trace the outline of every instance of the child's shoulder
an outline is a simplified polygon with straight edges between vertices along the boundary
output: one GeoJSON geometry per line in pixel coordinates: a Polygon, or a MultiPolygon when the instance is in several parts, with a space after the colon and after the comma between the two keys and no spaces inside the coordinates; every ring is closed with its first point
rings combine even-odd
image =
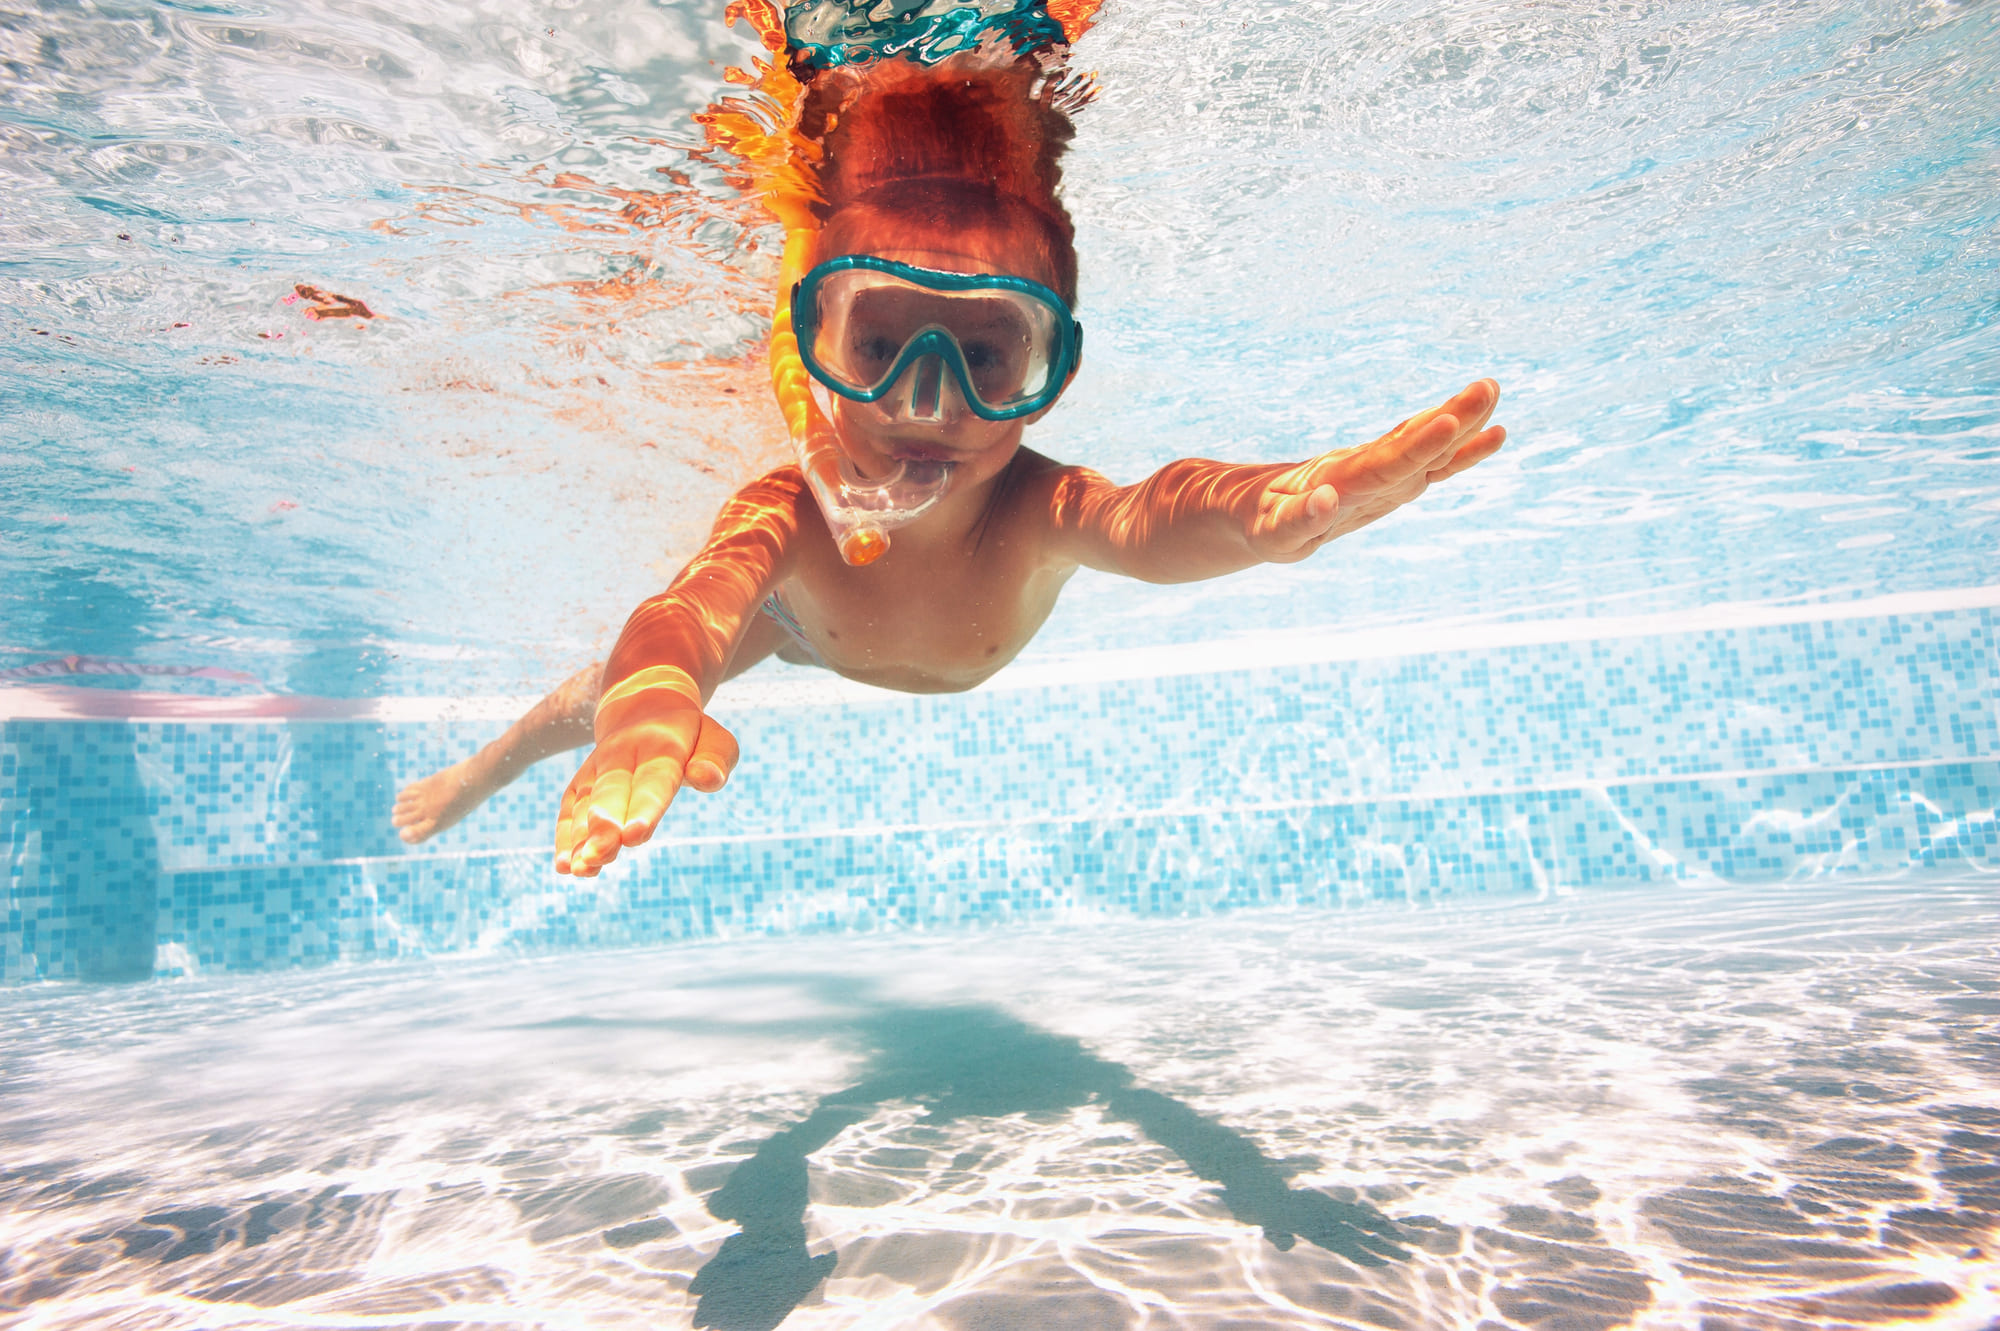
{"type": "Polygon", "coordinates": [[[1018,452],[1012,468],[1012,488],[1024,496],[1033,492],[1054,496],[1067,489],[1099,486],[1107,483],[1101,474],[1088,467],[1057,461],[1023,446],[1018,452]]]}
{"type": "Polygon", "coordinates": [[[1023,448],[1018,460],[1019,478],[1014,487],[1017,505],[1045,516],[1052,525],[1059,528],[1065,525],[1065,515],[1102,498],[1117,487],[1102,474],[1089,467],[1056,461],[1023,448]]]}
{"type": "Polygon", "coordinates": [[[1069,567],[1083,561],[1084,555],[1077,542],[1078,533],[1089,528],[1117,487],[1099,472],[1088,467],[1058,461],[1023,448],[1011,468],[1005,503],[1007,525],[1030,547],[1039,550],[1044,561],[1069,567]]]}
{"type": "Polygon", "coordinates": [[[1063,504],[1065,494],[1081,486],[1088,486],[1095,474],[1086,468],[1064,463],[1022,446],[1001,479],[999,505],[1019,520],[1041,523],[1052,517],[1063,504]]]}

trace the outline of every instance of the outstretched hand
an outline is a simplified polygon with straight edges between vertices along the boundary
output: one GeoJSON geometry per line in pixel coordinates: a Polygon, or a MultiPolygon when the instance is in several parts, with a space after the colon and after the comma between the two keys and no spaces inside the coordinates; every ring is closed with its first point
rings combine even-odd
{"type": "Polygon", "coordinates": [[[1259,499],[1248,537],[1253,553],[1267,562],[1287,563],[1301,561],[1329,540],[1368,525],[1421,495],[1430,485],[1450,478],[1492,455],[1505,440],[1505,428],[1486,426],[1501,396],[1497,382],[1482,378],[1443,404],[1412,417],[1371,443],[1325,454],[1274,476],[1259,499]]]}
{"type": "Polygon", "coordinates": [[[740,752],[732,734],[702,710],[698,688],[687,674],[672,666],[655,666],[640,671],[606,689],[597,711],[596,744],[562,796],[556,830],[556,871],[583,877],[593,877],[625,847],[639,846],[649,839],[683,784],[709,794],[723,787],[740,752]]]}

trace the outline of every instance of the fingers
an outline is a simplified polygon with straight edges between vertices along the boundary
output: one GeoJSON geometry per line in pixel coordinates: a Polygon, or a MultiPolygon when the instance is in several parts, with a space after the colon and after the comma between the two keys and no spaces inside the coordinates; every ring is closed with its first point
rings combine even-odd
{"type": "Polygon", "coordinates": [[[1486,377],[1469,385],[1444,405],[1443,410],[1457,418],[1467,435],[1482,431],[1499,402],[1500,388],[1496,381],[1486,377]]]}
{"type": "Polygon", "coordinates": [[[566,789],[558,810],[555,871],[582,877],[593,877],[615,856],[622,839],[622,815],[631,782],[629,767],[619,762],[602,746],[594,750],[566,789]],[[616,822],[608,811],[615,807],[620,817],[616,822]]]}
{"type": "Polygon", "coordinates": [[[1454,476],[1493,455],[1504,443],[1507,436],[1504,427],[1491,427],[1464,444],[1440,467],[1428,472],[1428,482],[1436,483],[1454,476]]]}
{"type": "Polygon", "coordinates": [[[1262,559],[1295,563],[1335,536],[1361,528],[1422,495],[1428,486],[1458,474],[1492,455],[1506,441],[1505,429],[1487,424],[1499,403],[1499,385],[1489,378],[1473,382],[1439,406],[1420,412],[1368,445],[1332,452],[1280,474],[1269,483],[1250,533],[1251,545],[1262,559]]]}
{"type": "Polygon", "coordinates": [[[624,839],[628,824],[627,810],[632,794],[635,776],[630,746],[626,745],[599,764],[600,770],[587,797],[579,801],[584,825],[581,849],[574,859],[573,868],[593,872],[614,859],[624,839]]]}
{"type": "MultiPolygon", "coordinates": [[[[635,847],[648,841],[683,784],[708,794],[720,790],[739,759],[739,747],[732,733],[703,712],[692,751],[683,761],[678,744],[667,745],[641,761],[632,774],[621,813],[607,804],[602,808],[606,823],[616,822],[622,847],[635,847]]],[[[615,858],[615,846],[605,858],[615,858]]]]}
{"type": "Polygon", "coordinates": [[[1440,411],[1428,412],[1372,443],[1334,459],[1334,475],[1325,478],[1347,495],[1391,489],[1431,469],[1450,455],[1461,428],[1456,416],[1440,411]]]}
{"type": "Polygon", "coordinates": [[[1497,382],[1489,378],[1475,381],[1438,407],[1419,414],[1390,432],[1384,439],[1397,441],[1405,457],[1420,457],[1428,454],[1433,461],[1450,455],[1483,430],[1498,404],[1500,391],[1497,382]]]}
{"type": "MultiPolygon", "coordinates": [[[[632,775],[627,803],[621,808],[616,822],[617,838],[604,858],[615,858],[619,845],[632,848],[649,840],[665,811],[681,788],[685,769],[681,759],[669,753],[660,753],[643,760],[632,775]]],[[[613,825],[607,817],[607,826],[613,825]]]]}
{"type": "Polygon", "coordinates": [[[577,818],[578,806],[587,800],[594,768],[594,753],[585,762],[566,788],[559,805],[556,832],[556,848],[555,869],[560,874],[572,873],[573,859],[584,828],[577,818]]]}
{"type": "Polygon", "coordinates": [[[1438,480],[1440,471],[1449,476],[1489,454],[1492,449],[1459,463],[1470,442],[1483,439],[1487,423],[1499,403],[1499,385],[1491,378],[1475,381],[1441,405],[1416,414],[1370,444],[1321,458],[1312,468],[1311,481],[1332,484],[1344,497],[1396,488],[1420,476],[1438,480]]]}
{"type": "Polygon", "coordinates": [[[555,870],[581,877],[594,876],[624,849],[647,842],[684,783],[705,792],[720,790],[737,764],[740,751],[735,737],[722,724],[691,708],[672,723],[635,726],[600,743],[570,783],[558,808],[555,870]],[[691,747],[686,736],[689,729],[696,730],[691,747]]]}
{"type": "Polygon", "coordinates": [[[687,785],[703,793],[716,793],[725,783],[739,760],[739,746],[733,734],[710,716],[704,714],[694,749],[686,764],[685,781],[687,785]]]}
{"type": "Polygon", "coordinates": [[[630,739],[615,739],[596,747],[564,792],[557,814],[555,870],[559,873],[591,878],[614,859],[623,844],[639,844],[649,837],[678,783],[678,762],[671,760],[676,780],[662,798],[650,798],[644,782],[661,774],[642,763],[635,772],[630,739]],[[636,805],[642,816],[635,826],[633,812],[636,805]],[[625,840],[629,829],[634,839],[625,840]]]}

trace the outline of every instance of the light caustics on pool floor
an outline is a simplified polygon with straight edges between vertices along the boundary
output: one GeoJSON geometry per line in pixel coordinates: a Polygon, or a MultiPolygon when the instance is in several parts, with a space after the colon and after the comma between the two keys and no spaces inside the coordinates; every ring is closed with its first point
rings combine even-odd
{"type": "Polygon", "coordinates": [[[1465,910],[1284,914],[959,936],[794,939],[444,966],[395,966],[101,990],[28,989],[7,993],[0,1183],[0,1319],[20,1328],[123,1327],[813,1327],[1982,1327],[2000,1315],[2000,920],[1988,878],[1605,894],[1465,910]],[[1284,1250],[1256,1222],[1303,1236],[1284,1250]]]}

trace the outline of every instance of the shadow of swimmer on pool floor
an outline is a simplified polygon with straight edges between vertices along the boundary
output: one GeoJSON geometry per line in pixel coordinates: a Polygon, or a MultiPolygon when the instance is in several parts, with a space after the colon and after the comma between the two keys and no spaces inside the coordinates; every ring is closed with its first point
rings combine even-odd
{"type": "MultiPolygon", "coordinates": [[[[877,1051],[860,1082],[821,1098],[807,1117],[763,1141],[706,1202],[712,1215],[742,1226],[700,1270],[689,1287],[698,1300],[693,1326],[721,1331],[771,1331],[837,1266],[837,1253],[809,1254],[805,1221],[808,1204],[807,1157],[892,1102],[913,1102],[926,1108],[928,1124],[940,1127],[960,1119],[1072,1109],[1093,1103],[1176,1154],[1196,1176],[1221,1185],[1221,1198],[1237,1221],[1259,1227],[1277,1248],[1288,1251],[1299,1237],[1361,1265],[1408,1257],[1395,1223],[1369,1204],[1344,1202],[1312,1189],[1290,1188],[1284,1170],[1245,1137],[1165,1094],[1134,1085],[1129,1069],[1091,1054],[1076,1040],[1032,1027],[997,1010],[975,1007],[885,1009],[859,1017],[854,1027],[877,1051]]],[[[620,1247],[652,1231],[644,1225],[611,1230],[606,1240],[620,1247]]]]}

